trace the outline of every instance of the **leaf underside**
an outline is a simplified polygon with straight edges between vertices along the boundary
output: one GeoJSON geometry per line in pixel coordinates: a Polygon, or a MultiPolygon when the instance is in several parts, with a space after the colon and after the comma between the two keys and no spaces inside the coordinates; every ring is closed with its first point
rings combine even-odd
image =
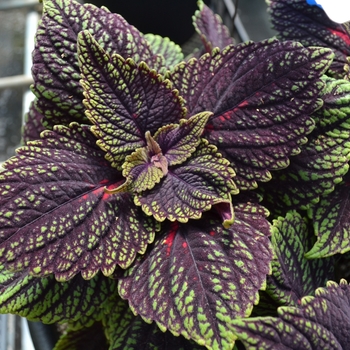
{"type": "Polygon", "coordinates": [[[320,288],[316,290],[315,297],[309,296],[302,298],[300,307],[280,307],[278,310],[279,317],[263,317],[237,320],[233,321],[234,332],[243,343],[247,350],[264,349],[298,350],[303,349],[317,350],[326,349],[331,349],[338,350],[347,349],[350,339],[349,326],[350,328],[350,307],[349,303],[350,297],[350,289],[348,284],[345,280],[341,280],[339,285],[331,281],[327,283],[327,288],[320,288]]]}
{"type": "Polygon", "coordinates": [[[122,182],[121,174],[104,159],[104,154],[95,144],[96,140],[87,127],[72,125],[72,127],[56,126],[53,131],[46,131],[43,140],[35,141],[20,149],[17,156],[10,159],[5,165],[6,170],[0,174],[0,251],[1,261],[8,269],[15,270],[29,269],[30,275],[43,276],[53,272],[58,280],[68,280],[80,271],[85,279],[92,278],[100,269],[106,275],[112,274],[118,264],[124,268],[131,264],[137,254],[145,251],[147,244],[153,241],[157,225],[152,219],[145,216],[140,209],[134,206],[131,195],[126,193],[115,195],[110,195],[104,191],[105,186],[116,187],[122,182]]]}
{"type": "Polygon", "coordinates": [[[222,52],[214,50],[212,54],[202,56],[199,60],[193,59],[186,63],[180,63],[168,77],[184,98],[190,115],[207,110],[211,111],[215,114],[209,119],[203,136],[211,143],[217,146],[220,153],[230,161],[237,174],[236,181],[239,189],[251,189],[257,187],[257,181],[266,182],[272,178],[269,171],[284,168],[289,164],[289,156],[300,152],[300,145],[306,142],[306,136],[315,126],[309,115],[322,105],[319,94],[323,87],[320,77],[330,65],[333,55],[329,49],[321,48],[305,48],[294,42],[281,42],[275,39],[271,39],[258,43],[250,42],[225,48],[222,52]]]}
{"type": "Polygon", "coordinates": [[[270,270],[269,265],[272,255],[269,238],[270,226],[257,206],[235,207],[236,218],[233,225],[225,230],[217,219],[209,219],[209,212],[205,219],[190,221],[185,225],[176,222],[156,240],[152,250],[146,256],[138,258],[120,282],[118,291],[123,298],[128,299],[130,306],[134,313],[141,315],[148,322],[155,321],[163,331],[167,329],[174,334],[183,336],[211,349],[232,349],[235,338],[231,332],[230,325],[233,319],[250,315],[254,303],[258,303],[258,290],[264,287],[266,274],[270,270]]]}

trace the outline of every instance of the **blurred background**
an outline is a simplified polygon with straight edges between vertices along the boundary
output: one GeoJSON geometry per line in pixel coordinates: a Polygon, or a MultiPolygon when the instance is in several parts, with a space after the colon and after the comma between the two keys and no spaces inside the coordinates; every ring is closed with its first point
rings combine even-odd
{"type": "MultiPolygon", "coordinates": [[[[24,114],[28,107],[33,97],[28,88],[32,82],[30,70],[31,64],[31,55],[34,45],[34,37],[37,24],[40,18],[42,7],[38,0],[0,0],[0,162],[4,161],[14,154],[21,141],[21,129],[24,114]]],[[[169,37],[189,52],[196,46],[200,44],[199,38],[195,35],[191,18],[197,8],[197,0],[92,0],[87,2],[91,2],[98,6],[106,6],[113,12],[119,13],[125,17],[127,21],[135,26],[144,33],[154,33],[169,37]]],[[[249,40],[258,41],[274,36],[275,32],[271,29],[266,9],[265,0],[205,0],[206,4],[222,17],[237,42],[249,40]]],[[[30,333],[26,321],[13,315],[0,315],[0,350],[35,350],[51,350],[58,333],[51,327],[47,328],[38,323],[29,323],[30,333]]]]}

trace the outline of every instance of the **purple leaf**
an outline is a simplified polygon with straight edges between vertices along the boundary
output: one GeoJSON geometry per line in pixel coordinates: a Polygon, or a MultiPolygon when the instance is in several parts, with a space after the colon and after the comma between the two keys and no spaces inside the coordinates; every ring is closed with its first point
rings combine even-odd
{"type": "Polygon", "coordinates": [[[190,159],[180,165],[172,167],[164,178],[150,190],[142,193],[135,196],[135,203],[142,206],[143,211],[148,215],[152,215],[156,220],[161,221],[167,219],[171,221],[187,222],[190,219],[197,219],[201,217],[203,211],[207,211],[214,205],[223,205],[225,208],[221,208],[224,225],[229,226],[233,220],[233,212],[231,204],[231,194],[238,193],[232,178],[235,175],[227,160],[223,158],[218,154],[215,146],[209,144],[203,139],[201,143],[190,159]]]}
{"type": "Polygon", "coordinates": [[[329,49],[317,48],[304,48],[299,43],[283,42],[272,39],[258,43],[247,43],[228,48],[221,52],[215,49],[212,55],[204,55],[199,60],[193,59],[186,63],[179,64],[169,76],[180,93],[185,98],[190,115],[206,110],[212,111],[214,115],[210,118],[203,136],[218,147],[219,152],[230,161],[237,174],[236,182],[241,189],[251,189],[257,186],[256,181],[268,181],[271,177],[270,171],[286,167],[289,162],[288,157],[300,152],[300,145],[306,142],[306,136],[315,126],[310,116],[322,103],[318,96],[324,85],[319,78],[329,67],[333,55],[329,49]]]}
{"type": "Polygon", "coordinates": [[[199,8],[193,17],[194,26],[197,32],[200,36],[204,46],[206,52],[211,53],[212,49],[216,47],[222,49],[229,45],[234,44],[234,41],[229,32],[228,28],[222,23],[222,19],[216,14],[206,5],[200,0],[198,3],[199,8]]]}
{"type": "Polygon", "coordinates": [[[228,229],[224,229],[218,220],[210,220],[208,214],[205,219],[191,221],[185,225],[176,222],[157,239],[153,248],[148,254],[135,260],[135,265],[126,272],[126,277],[120,280],[119,292],[122,297],[128,300],[132,310],[143,317],[147,322],[155,321],[162,330],[169,329],[175,336],[180,334],[210,349],[233,349],[234,337],[231,331],[231,324],[234,319],[250,315],[253,304],[258,303],[258,290],[263,288],[272,255],[269,238],[270,225],[263,215],[256,214],[254,206],[242,210],[237,206],[235,223],[228,229]]]}
{"type": "Polygon", "coordinates": [[[45,128],[42,123],[42,121],[44,117],[38,110],[36,106],[37,99],[30,104],[29,110],[26,114],[24,123],[22,131],[22,140],[24,144],[26,144],[30,141],[34,141],[35,140],[40,139],[40,133],[45,130],[45,128]]]}
{"type": "Polygon", "coordinates": [[[162,77],[144,63],[137,64],[131,59],[125,59],[118,55],[109,56],[98,44],[87,30],[79,34],[79,53],[80,67],[83,75],[82,84],[84,88],[86,100],[84,101],[89,119],[94,123],[93,131],[100,139],[97,144],[107,152],[107,159],[112,162],[112,165],[120,169],[126,156],[135,150],[146,145],[145,138],[146,130],[153,134],[161,127],[165,125],[178,122],[186,114],[186,110],[183,106],[182,98],[178,96],[178,92],[172,88],[170,82],[162,77]]]}
{"type": "Polygon", "coordinates": [[[206,123],[211,113],[206,112],[197,114],[189,119],[181,119],[179,124],[170,124],[159,129],[153,139],[148,130],[145,135],[147,146],[143,148],[138,149],[130,155],[126,157],[122,166],[123,170],[123,175],[127,181],[119,187],[112,191],[112,193],[125,190],[140,193],[146,190],[152,189],[156,183],[159,183],[162,178],[168,174],[168,166],[171,166],[182,163],[191,156],[200,142],[200,137],[204,129],[206,123]]]}
{"type": "Polygon", "coordinates": [[[327,288],[320,288],[316,290],[315,297],[309,296],[302,298],[300,307],[280,307],[278,310],[279,317],[264,317],[241,319],[232,320],[234,332],[243,343],[247,350],[264,349],[289,350],[312,349],[312,350],[331,349],[338,350],[347,349],[350,342],[350,335],[349,331],[350,323],[350,288],[348,284],[345,280],[341,280],[339,284],[331,281],[327,283],[327,288]]]}
{"type": "Polygon", "coordinates": [[[159,144],[165,157],[167,158],[170,167],[171,166],[182,163],[191,156],[200,142],[200,137],[209,118],[212,113],[210,112],[203,112],[195,115],[188,119],[184,119],[180,120],[179,125],[174,124],[165,126],[158,130],[155,135],[155,139],[159,144]]]}
{"type": "Polygon", "coordinates": [[[307,209],[311,203],[317,203],[322,195],[332,192],[336,184],[340,182],[349,169],[348,163],[350,156],[350,145],[348,141],[350,137],[349,125],[350,121],[350,82],[343,80],[337,80],[327,77],[323,77],[326,85],[321,95],[324,102],[323,106],[312,115],[316,123],[316,127],[308,137],[310,141],[301,147],[301,153],[291,158],[290,166],[275,173],[271,181],[261,186],[266,200],[265,204],[274,210],[297,209],[307,209]]]}
{"type": "Polygon", "coordinates": [[[124,268],[130,265],[138,252],[142,254],[153,239],[156,225],[152,219],[145,217],[140,209],[134,206],[132,198],[128,193],[110,195],[103,189],[117,187],[122,181],[122,175],[104,159],[104,154],[95,144],[95,139],[87,127],[80,127],[75,124],[71,129],[63,126],[55,126],[54,131],[45,131],[43,140],[32,142],[18,151],[18,156],[12,158],[5,164],[6,170],[0,174],[0,227],[0,260],[10,270],[22,270],[28,268],[30,273],[36,276],[44,276],[52,272],[58,280],[68,280],[80,271],[84,279],[90,279],[100,270],[106,275],[112,274],[118,264],[124,268]]]}
{"type": "Polygon", "coordinates": [[[350,31],[343,25],[331,21],[324,11],[320,8],[316,6],[310,6],[306,0],[268,0],[269,9],[272,19],[272,23],[274,27],[278,32],[281,39],[288,40],[294,40],[300,42],[306,46],[318,46],[332,49],[335,54],[334,60],[327,73],[337,78],[345,78],[344,66],[347,62],[346,58],[350,55],[350,31]]]}
{"type": "Polygon", "coordinates": [[[108,54],[117,53],[126,58],[131,57],[137,62],[142,60],[148,63],[152,68],[160,68],[160,58],[153,54],[147,42],[139,31],[130,25],[119,15],[111,13],[106,9],[100,9],[90,4],[83,5],[73,0],[45,0],[43,15],[36,36],[36,43],[33,55],[33,66],[32,70],[34,81],[33,91],[38,98],[38,106],[46,118],[46,124],[68,124],[72,121],[84,122],[88,121],[84,115],[82,88],[79,83],[80,75],[77,53],[77,34],[88,27],[96,39],[108,54]]]}
{"type": "Polygon", "coordinates": [[[114,190],[112,190],[112,193],[125,190],[139,193],[153,188],[168,172],[168,162],[157,142],[152,137],[149,132],[146,132],[147,147],[137,149],[137,150],[130,155],[126,157],[123,167],[123,175],[126,179],[125,183],[114,190]]]}

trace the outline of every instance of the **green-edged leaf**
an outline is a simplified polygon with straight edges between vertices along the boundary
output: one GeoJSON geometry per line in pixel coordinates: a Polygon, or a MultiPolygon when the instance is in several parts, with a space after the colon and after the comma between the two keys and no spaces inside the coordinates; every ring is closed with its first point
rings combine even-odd
{"type": "Polygon", "coordinates": [[[334,278],[334,259],[323,259],[309,260],[305,258],[305,254],[312,246],[314,242],[314,238],[310,231],[310,227],[307,222],[298,212],[292,211],[287,214],[285,218],[280,217],[278,220],[274,220],[273,228],[272,243],[274,248],[275,256],[272,262],[272,275],[267,277],[267,291],[280,305],[293,306],[299,306],[301,298],[308,295],[312,295],[317,288],[325,286],[327,281],[334,278]]]}
{"type": "Polygon", "coordinates": [[[307,208],[312,203],[317,203],[321,195],[325,195],[333,191],[335,185],[341,181],[343,176],[347,173],[349,167],[348,162],[350,158],[350,83],[344,80],[340,80],[324,77],[326,84],[325,88],[321,96],[324,100],[324,106],[312,115],[316,122],[316,129],[308,136],[309,142],[301,147],[301,153],[292,158],[289,168],[274,173],[273,180],[261,186],[263,192],[269,207],[282,210],[286,208],[307,208]]]}
{"type": "Polygon", "coordinates": [[[186,120],[186,119],[180,120],[179,125],[168,125],[163,127],[157,131],[154,137],[159,144],[163,154],[167,159],[170,166],[183,163],[186,159],[190,157],[200,143],[200,137],[209,118],[212,113],[210,112],[203,112],[195,115],[186,120]]]}
{"type": "MultiPolygon", "coordinates": [[[[344,66],[347,62],[346,59],[350,54],[350,32],[346,25],[334,22],[328,17],[324,10],[317,6],[310,6],[307,0],[267,0],[269,7],[268,9],[271,15],[271,20],[274,28],[278,33],[281,40],[290,40],[297,41],[306,46],[315,46],[331,48],[335,55],[334,60],[327,73],[337,78],[343,79],[345,75],[344,66]]],[[[346,12],[348,9],[344,9],[346,12]]]]}
{"type": "Polygon", "coordinates": [[[6,169],[0,175],[0,261],[6,264],[6,268],[13,270],[29,269],[30,275],[43,276],[53,272],[58,280],[68,280],[80,271],[85,279],[91,278],[100,270],[106,275],[112,274],[117,264],[125,268],[131,264],[138,252],[142,253],[146,250],[147,244],[153,241],[156,227],[154,220],[143,215],[142,211],[133,204],[131,195],[127,193],[112,195],[105,192],[105,188],[117,187],[123,180],[121,174],[104,159],[104,154],[95,144],[96,140],[87,127],[81,127],[75,124],[71,128],[56,126],[53,131],[45,131],[42,140],[32,142],[18,150],[18,156],[12,158],[4,165],[6,169]]]}
{"type": "Polygon", "coordinates": [[[236,339],[231,330],[231,324],[235,318],[249,316],[253,307],[258,301],[258,290],[264,288],[266,275],[270,270],[270,262],[273,257],[269,239],[270,225],[258,207],[245,205],[244,207],[236,206],[236,217],[234,223],[229,229],[224,229],[219,220],[210,217],[209,213],[201,220],[188,222],[186,225],[175,223],[157,239],[152,250],[146,255],[137,259],[132,267],[126,271],[126,276],[119,281],[119,293],[123,298],[128,299],[131,309],[147,321],[155,321],[162,330],[167,329],[175,335],[182,335],[210,349],[231,350],[236,339]]]}
{"type": "Polygon", "coordinates": [[[304,48],[301,44],[294,42],[282,42],[272,39],[258,43],[250,42],[225,48],[222,52],[214,49],[211,55],[203,55],[199,60],[193,59],[186,63],[180,63],[168,77],[184,98],[190,115],[206,110],[214,113],[207,124],[203,137],[216,146],[221,154],[230,161],[237,174],[236,182],[240,189],[249,189],[257,187],[257,181],[265,182],[271,179],[270,169],[276,170],[286,167],[289,163],[289,156],[300,153],[300,145],[306,142],[306,136],[315,127],[310,115],[323,104],[318,96],[324,85],[320,78],[330,65],[333,55],[329,49],[321,48],[304,48]]]}
{"type": "Polygon", "coordinates": [[[130,191],[139,193],[153,188],[168,172],[168,162],[157,142],[152,137],[149,132],[146,132],[146,137],[147,147],[137,149],[137,150],[130,155],[126,157],[123,167],[123,175],[126,179],[126,182],[119,187],[114,190],[119,191],[125,188],[130,191]]]}
{"type": "Polygon", "coordinates": [[[167,37],[164,38],[158,35],[152,34],[145,34],[144,36],[150,45],[152,51],[155,54],[161,55],[164,59],[163,69],[171,69],[177,64],[184,60],[184,56],[181,47],[173,42],[167,37]]]}
{"type": "Polygon", "coordinates": [[[211,112],[204,112],[196,115],[188,119],[181,119],[179,124],[170,124],[159,129],[153,138],[147,130],[145,136],[147,147],[138,149],[130,155],[126,157],[123,166],[123,175],[126,179],[125,183],[114,191],[126,190],[139,193],[152,189],[162,178],[168,174],[168,166],[171,166],[182,163],[191,156],[200,142],[200,137],[211,112]]]}
{"type": "Polygon", "coordinates": [[[347,349],[350,343],[350,335],[349,331],[350,325],[350,307],[349,303],[350,297],[350,288],[345,280],[341,280],[339,285],[334,282],[327,282],[327,288],[320,288],[316,290],[315,297],[310,296],[302,298],[300,307],[280,307],[278,310],[279,317],[265,317],[245,319],[237,319],[233,321],[234,332],[243,343],[247,350],[265,349],[284,350],[299,350],[303,349],[318,350],[329,349],[340,350],[347,349]]]}
{"type": "Polygon", "coordinates": [[[97,320],[102,320],[102,310],[101,306],[110,295],[116,292],[117,286],[117,281],[105,277],[101,274],[97,275],[89,281],[84,280],[81,276],[76,276],[67,282],[59,282],[51,275],[41,278],[30,276],[27,271],[12,273],[5,270],[0,272],[0,313],[9,313],[19,315],[33,321],[40,321],[47,324],[73,322],[78,321],[83,317],[87,327],[97,320]]]}
{"type": "Polygon", "coordinates": [[[87,30],[78,35],[79,59],[85,98],[84,103],[87,109],[86,114],[95,125],[92,129],[99,139],[98,145],[107,152],[106,158],[116,167],[120,170],[126,156],[138,148],[146,146],[145,134],[148,130],[152,135],[161,127],[165,125],[178,122],[186,113],[182,98],[178,96],[178,92],[172,89],[171,83],[152,70],[144,63],[136,64],[132,59],[125,59],[118,55],[109,56],[95,40],[87,30]]]}
{"type": "MultiPolygon", "coordinates": [[[[339,142],[341,141],[337,139],[348,139],[347,129],[349,128],[350,121],[349,118],[350,109],[349,105],[350,101],[349,92],[350,94],[350,82],[342,79],[336,79],[325,76],[321,79],[325,82],[325,87],[321,93],[321,97],[324,102],[323,106],[312,115],[321,130],[332,136],[339,142]],[[340,127],[340,131],[336,130],[340,127]]],[[[346,146],[345,142],[343,146],[346,146]]]]}
{"type": "Polygon", "coordinates": [[[53,350],[92,350],[109,350],[111,349],[108,343],[101,323],[96,321],[92,326],[84,328],[78,330],[74,330],[70,328],[67,329],[66,333],[62,335],[56,344],[53,350]]]}
{"type": "Polygon", "coordinates": [[[350,202],[349,175],[346,175],[343,183],[335,187],[335,191],[330,194],[321,197],[320,201],[312,206],[309,211],[309,215],[313,221],[314,229],[317,240],[315,244],[309,252],[307,252],[306,257],[310,259],[327,257],[339,253],[343,254],[350,251],[350,219],[349,215],[350,211],[350,202]]]}
{"type": "Polygon", "coordinates": [[[223,24],[220,16],[216,14],[206,5],[205,5],[202,0],[198,1],[199,10],[196,11],[193,17],[193,23],[195,28],[197,32],[200,36],[202,40],[206,52],[211,53],[212,49],[216,47],[222,49],[229,45],[234,44],[234,41],[229,32],[228,28],[223,24]]]}
{"type": "Polygon", "coordinates": [[[188,340],[181,336],[176,337],[168,331],[162,332],[159,328],[156,323],[147,323],[139,316],[135,317],[129,308],[127,302],[123,300],[119,300],[115,305],[111,305],[108,309],[109,313],[104,318],[104,323],[106,327],[106,334],[110,344],[110,350],[149,350],[153,349],[162,350],[203,350],[205,348],[198,345],[194,342],[188,340]]]}
{"type": "Polygon", "coordinates": [[[126,58],[131,56],[136,62],[145,61],[153,68],[157,69],[161,66],[158,58],[154,56],[147,42],[139,32],[119,15],[111,13],[105,8],[100,9],[90,4],[83,5],[73,0],[44,0],[43,16],[36,35],[36,43],[33,55],[33,66],[32,70],[34,79],[33,91],[38,98],[38,106],[46,118],[46,124],[52,125],[57,124],[68,124],[72,121],[87,122],[84,112],[82,88],[79,83],[80,77],[77,49],[77,34],[83,30],[88,29],[108,54],[117,53],[126,58]]]}
{"type": "Polygon", "coordinates": [[[135,200],[136,205],[141,205],[144,212],[148,215],[152,215],[156,220],[161,221],[168,219],[172,221],[186,222],[190,219],[197,219],[201,217],[203,211],[208,211],[214,204],[222,204],[227,207],[224,210],[228,215],[224,219],[224,224],[230,225],[233,220],[233,213],[231,203],[231,193],[236,194],[237,190],[232,179],[234,172],[230,167],[229,162],[218,153],[216,147],[208,144],[206,140],[202,139],[201,143],[189,159],[180,165],[172,167],[164,178],[150,190],[136,195],[135,200]]]}

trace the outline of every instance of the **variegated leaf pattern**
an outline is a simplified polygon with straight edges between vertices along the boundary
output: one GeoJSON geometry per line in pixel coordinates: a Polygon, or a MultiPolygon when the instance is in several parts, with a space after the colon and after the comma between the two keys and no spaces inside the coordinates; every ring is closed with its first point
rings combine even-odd
{"type": "Polygon", "coordinates": [[[284,350],[298,350],[302,349],[319,350],[327,349],[340,350],[347,349],[350,342],[350,335],[349,331],[350,323],[350,307],[349,303],[350,297],[350,288],[348,284],[345,280],[341,280],[339,284],[329,281],[326,288],[318,288],[315,293],[315,296],[307,296],[302,298],[301,303],[299,307],[280,307],[278,310],[278,317],[264,317],[241,319],[237,319],[233,321],[233,326],[234,332],[243,343],[247,350],[265,349],[284,350]]]}
{"type": "Polygon", "coordinates": [[[272,252],[269,239],[270,225],[257,206],[235,206],[236,217],[233,225],[228,229],[223,228],[219,220],[207,214],[205,218],[197,221],[190,221],[186,225],[176,222],[158,238],[149,253],[137,259],[132,267],[128,269],[119,283],[119,292],[122,298],[128,299],[131,309],[147,321],[155,321],[162,330],[169,330],[175,335],[181,335],[211,349],[232,350],[235,338],[231,330],[231,324],[235,318],[248,317],[254,304],[258,302],[258,290],[265,287],[265,279],[270,270],[272,252]]]}
{"type": "Polygon", "coordinates": [[[155,322],[150,324],[143,321],[140,316],[134,316],[128,305],[127,301],[114,298],[109,301],[108,310],[103,318],[103,322],[110,345],[110,350],[140,350],[138,349],[147,350],[155,349],[160,350],[204,350],[205,348],[197,344],[193,341],[190,341],[181,336],[176,337],[168,331],[162,332],[155,322]]]}
{"type": "Polygon", "coordinates": [[[33,321],[40,321],[46,324],[74,322],[84,318],[84,326],[89,326],[97,320],[101,320],[103,315],[102,306],[109,296],[117,291],[117,281],[105,277],[100,273],[88,281],[84,280],[81,276],[76,276],[67,282],[58,282],[53,275],[51,275],[41,278],[30,276],[26,270],[20,272],[12,273],[5,270],[1,266],[0,277],[0,313],[9,313],[19,315],[33,321]]]}
{"type": "Polygon", "coordinates": [[[204,136],[210,143],[215,144],[222,155],[230,161],[237,174],[236,181],[239,189],[251,189],[257,187],[257,181],[265,182],[271,179],[270,170],[285,168],[289,163],[289,156],[300,153],[300,145],[307,141],[306,136],[315,127],[310,115],[323,104],[319,96],[324,85],[320,79],[331,63],[334,54],[327,48],[304,48],[301,44],[293,42],[282,42],[272,39],[258,43],[250,42],[228,47],[222,51],[214,50],[212,54],[203,55],[199,60],[193,59],[186,63],[180,63],[168,77],[186,100],[186,106],[191,114],[207,110],[214,113],[207,124],[204,136]]]}
{"type": "Polygon", "coordinates": [[[164,38],[158,35],[149,33],[144,36],[150,45],[152,52],[155,54],[161,55],[164,59],[163,68],[158,72],[162,73],[162,71],[167,69],[171,69],[177,64],[184,60],[184,56],[181,47],[173,42],[169,38],[165,37],[164,38]]]}
{"type": "Polygon", "coordinates": [[[203,132],[208,119],[213,114],[210,112],[201,112],[187,119],[180,120],[179,124],[172,124],[164,126],[157,131],[154,137],[157,142],[158,142],[163,154],[167,159],[170,166],[183,163],[187,159],[190,157],[200,143],[200,137],[203,132]]]}
{"type": "Polygon", "coordinates": [[[222,49],[229,45],[234,44],[234,41],[230,34],[228,28],[224,25],[220,16],[216,14],[206,5],[205,5],[202,0],[198,1],[199,8],[193,17],[193,23],[195,28],[197,32],[200,36],[202,40],[206,52],[211,53],[212,49],[216,47],[222,49]]]}
{"type": "Polygon", "coordinates": [[[267,292],[273,299],[281,305],[299,307],[300,301],[304,296],[313,295],[315,290],[320,287],[324,287],[328,280],[334,279],[334,259],[332,258],[309,260],[305,257],[305,253],[311,248],[314,242],[314,237],[312,233],[310,223],[296,211],[289,211],[285,217],[281,217],[273,222],[272,244],[275,252],[275,256],[272,262],[272,274],[267,277],[267,292]]]}
{"type": "Polygon", "coordinates": [[[79,83],[80,77],[77,49],[77,34],[86,29],[95,36],[100,45],[110,54],[117,53],[126,58],[131,57],[137,62],[145,60],[152,68],[159,69],[162,65],[161,57],[155,56],[147,42],[139,31],[124,20],[120,15],[114,14],[105,9],[100,9],[91,4],[82,4],[73,0],[43,0],[44,5],[42,18],[36,36],[36,43],[33,55],[33,65],[32,69],[34,80],[33,91],[38,99],[37,105],[41,113],[45,115],[45,124],[51,126],[55,124],[68,124],[72,121],[87,122],[84,112],[82,88],[79,83]]]}
{"type": "Polygon", "coordinates": [[[34,141],[19,150],[17,156],[12,158],[3,166],[7,169],[0,174],[0,261],[13,270],[29,269],[30,275],[43,276],[53,272],[58,280],[68,280],[80,271],[85,279],[90,279],[100,270],[106,275],[112,274],[118,264],[124,268],[130,265],[138,252],[142,253],[146,250],[147,244],[153,241],[157,224],[152,219],[145,216],[133,203],[132,197],[128,194],[111,195],[105,192],[105,187],[117,187],[123,180],[121,174],[104,159],[104,154],[95,144],[96,140],[87,127],[72,125],[71,128],[56,126],[53,131],[46,131],[42,140],[34,141]]]}
{"type": "Polygon", "coordinates": [[[98,145],[107,152],[106,158],[120,170],[126,155],[131,154],[135,149],[146,146],[145,135],[147,130],[153,135],[159,128],[165,125],[178,122],[186,115],[186,110],[183,106],[183,102],[177,91],[173,89],[170,82],[152,70],[144,63],[136,64],[132,59],[125,59],[118,55],[110,56],[96,41],[87,30],[80,33],[78,37],[79,59],[85,98],[84,103],[87,109],[87,115],[94,125],[93,131],[99,139],[98,145]]]}
{"type": "Polygon", "coordinates": [[[191,157],[186,161],[180,165],[169,168],[167,175],[157,184],[150,190],[135,195],[135,204],[141,206],[143,211],[148,215],[152,215],[156,220],[161,221],[167,219],[171,221],[187,222],[190,219],[197,219],[201,217],[203,212],[208,210],[214,205],[224,205],[224,225],[229,226],[233,221],[233,211],[231,203],[231,194],[235,194],[238,192],[235,184],[232,178],[235,174],[231,168],[228,161],[219,154],[216,147],[209,144],[206,140],[202,139],[201,143],[191,157]]]}
{"type": "Polygon", "coordinates": [[[331,48],[335,54],[335,58],[328,70],[327,74],[340,79],[344,78],[346,73],[344,67],[347,62],[347,57],[350,56],[350,31],[343,25],[332,21],[322,9],[317,6],[310,6],[306,0],[267,0],[272,23],[274,28],[278,33],[281,40],[293,40],[301,43],[306,46],[315,46],[331,48]]]}
{"type": "Polygon", "coordinates": [[[350,149],[350,103],[350,83],[345,80],[337,80],[332,78],[324,77],[326,85],[321,95],[325,105],[313,114],[313,118],[316,122],[316,129],[308,136],[309,142],[301,147],[301,153],[291,158],[290,167],[274,173],[273,179],[269,183],[263,184],[260,188],[265,197],[265,205],[275,212],[279,210],[282,214],[289,209],[307,209],[311,203],[319,203],[320,196],[324,196],[333,191],[336,184],[340,183],[349,169],[350,149]]]}
{"type": "Polygon", "coordinates": [[[125,189],[129,191],[140,193],[146,190],[152,189],[162,178],[168,174],[169,168],[167,167],[182,163],[191,156],[200,142],[200,137],[210,114],[204,112],[196,115],[188,119],[181,119],[179,124],[171,124],[159,129],[153,138],[147,130],[145,135],[147,147],[140,148],[125,158],[125,162],[122,166],[123,170],[123,175],[126,179],[125,183],[115,190],[118,191],[125,189]]]}
{"type": "Polygon", "coordinates": [[[350,187],[349,189],[350,177],[348,173],[342,183],[335,187],[335,191],[329,194],[322,196],[319,202],[311,206],[308,213],[313,222],[314,229],[317,240],[312,248],[305,254],[308,259],[322,258],[338,254],[343,254],[350,251],[350,219],[349,215],[350,205],[350,187]]]}
{"type": "Polygon", "coordinates": [[[27,144],[27,142],[32,141],[39,139],[40,139],[40,133],[45,130],[44,125],[43,127],[42,121],[44,117],[38,110],[36,107],[36,100],[33,100],[30,105],[29,110],[25,115],[24,123],[22,129],[22,142],[23,144],[27,144]]]}

